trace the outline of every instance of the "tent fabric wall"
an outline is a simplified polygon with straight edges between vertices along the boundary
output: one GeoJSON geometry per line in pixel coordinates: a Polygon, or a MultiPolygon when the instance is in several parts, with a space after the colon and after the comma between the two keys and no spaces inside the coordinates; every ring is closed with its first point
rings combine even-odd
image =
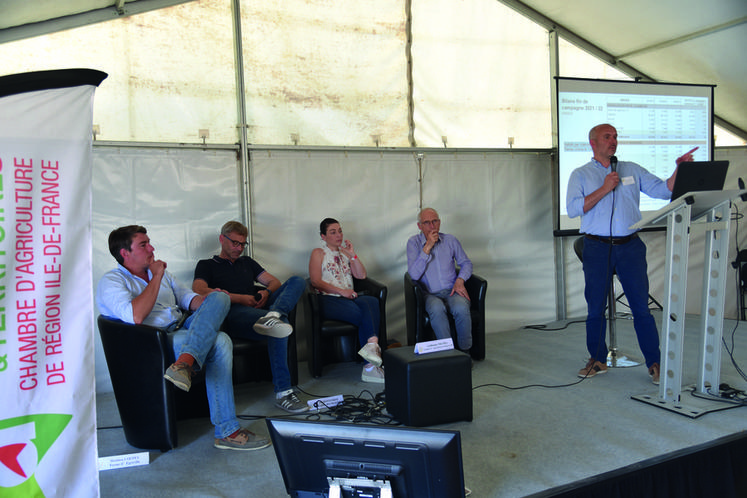
{"type": "MultiPolygon", "coordinates": [[[[318,223],[327,216],[338,218],[372,277],[388,285],[387,324],[392,337],[405,341],[403,278],[406,267],[406,241],[417,232],[416,217],[420,206],[438,209],[443,231],[457,235],[474,264],[475,272],[488,279],[486,315],[488,334],[556,320],[556,279],[561,268],[565,273],[566,316],[577,319],[585,317],[582,268],[571,248],[574,237],[564,237],[562,259],[556,267],[553,234],[551,152],[509,152],[372,149],[348,150],[252,149],[249,173],[251,231],[254,257],[269,271],[283,281],[292,275],[307,277],[309,252],[320,244],[318,223]],[[417,155],[422,154],[422,177],[417,155]]],[[[106,246],[106,237],[113,227],[136,222],[147,227],[158,257],[168,262],[170,271],[185,283],[191,283],[195,262],[218,252],[217,236],[221,225],[229,219],[241,219],[239,176],[235,150],[216,150],[98,146],[94,148],[93,204],[93,283],[115,263],[106,246]]],[[[664,233],[650,232],[641,235],[647,245],[652,294],[661,302],[664,276],[664,233]]],[[[703,241],[694,236],[691,250],[687,313],[699,313],[703,241]]],[[[717,157],[732,160],[727,186],[735,187],[739,176],[747,177],[747,148],[717,150],[717,157]]],[[[733,269],[727,280],[726,317],[737,316],[733,269]]],[[[108,375],[100,346],[97,350],[97,390],[108,390],[108,375]]],[[[298,326],[300,359],[305,359],[305,331],[303,322],[298,326]]],[[[747,238],[740,232],[739,247],[747,247],[747,238]]],[[[579,356],[584,356],[583,344],[579,344],[579,356]]],[[[730,262],[737,255],[730,247],[730,262]]],[[[733,238],[737,227],[732,223],[733,238]]]]}
{"type": "MultiPolygon", "coordinates": [[[[235,150],[202,150],[95,146],[93,156],[92,216],[93,230],[93,267],[92,274],[94,290],[101,276],[118,264],[108,251],[108,235],[116,227],[133,224],[144,225],[155,249],[156,258],[164,260],[169,271],[185,284],[191,285],[196,260],[209,256],[217,250],[220,225],[229,219],[240,219],[238,171],[235,150]]],[[[97,391],[111,391],[108,372],[99,337],[96,333],[96,379],[97,391]]]]}
{"type": "Polygon", "coordinates": [[[489,331],[506,330],[530,323],[542,323],[555,318],[554,259],[552,237],[551,168],[550,154],[488,153],[460,152],[428,155],[425,162],[424,185],[424,205],[431,205],[439,210],[443,231],[453,233],[459,237],[474,266],[474,271],[488,280],[488,290],[486,303],[486,319],[489,331]]]}
{"type": "Polygon", "coordinates": [[[551,80],[549,58],[550,49],[547,30],[498,1],[480,1],[454,2],[450,0],[430,0],[426,2],[412,1],[413,37],[412,47],[413,65],[414,134],[416,145],[424,147],[441,147],[443,136],[450,147],[508,147],[510,136],[516,147],[546,147],[552,143],[551,118],[551,80]]]}
{"type": "MultiPolygon", "coordinates": [[[[420,194],[417,154],[410,151],[351,151],[253,150],[251,160],[251,224],[254,257],[269,271],[283,280],[292,275],[308,276],[308,255],[320,242],[318,224],[327,215],[339,219],[372,277],[389,285],[387,324],[392,336],[405,341],[402,279],[406,268],[405,241],[415,233],[420,194]]],[[[423,160],[423,205],[437,208],[441,216],[443,230],[459,236],[478,273],[489,280],[487,330],[494,332],[524,324],[550,321],[555,315],[551,209],[550,198],[550,154],[526,154],[426,151],[423,160]]],[[[115,264],[105,242],[110,230],[123,224],[138,223],[147,227],[158,257],[167,261],[169,270],[184,282],[191,282],[195,261],[218,252],[217,233],[223,222],[239,217],[238,163],[233,152],[150,148],[95,147],[94,154],[94,283],[115,264]]],[[[97,387],[107,391],[108,375],[99,344],[97,351],[97,387]]]]}
{"type": "Polygon", "coordinates": [[[389,0],[377,2],[374,9],[368,0],[350,0],[343,2],[241,0],[240,5],[246,123],[239,123],[231,0],[200,0],[28,39],[4,43],[0,56],[0,69],[11,72],[74,67],[95,67],[111,75],[98,91],[94,119],[98,139],[110,141],[188,143],[202,143],[201,130],[208,130],[207,143],[232,144],[238,141],[237,125],[244,126],[250,143],[283,146],[294,144],[341,147],[345,146],[440,147],[445,135],[450,147],[503,147],[511,135],[517,147],[551,147],[550,95],[552,91],[547,30],[495,0],[472,0],[465,2],[413,2],[412,60],[407,59],[407,2],[389,0]],[[411,139],[410,118],[414,120],[415,145],[411,139]],[[413,79],[408,78],[409,64],[413,66],[413,79]]]}
{"type": "MultiPolygon", "coordinates": [[[[408,146],[408,90],[405,25],[405,10],[401,0],[379,0],[373,7],[369,0],[348,0],[344,2],[310,2],[306,0],[288,0],[281,2],[267,2],[263,0],[241,0],[241,10],[247,128],[250,142],[262,144],[293,144],[292,134],[303,144],[346,146],[371,146],[378,140],[387,146],[408,146]]],[[[231,10],[212,0],[216,10],[231,10]]]]}
{"type": "MultiPolygon", "coordinates": [[[[315,152],[293,151],[264,153],[260,151],[253,155],[253,230],[256,258],[274,271],[307,275],[309,253],[319,244],[318,225],[327,215],[339,220],[347,237],[352,240],[370,275],[388,285],[388,328],[394,336],[404,340],[404,301],[402,280],[407,267],[406,240],[417,232],[416,219],[419,208],[418,162],[414,152],[315,152]]],[[[550,190],[550,162],[547,154],[525,154],[428,151],[423,156],[423,206],[437,209],[442,220],[442,231],[457,235],[473,262],[474,271],[488,280],[487,309],[488,331],[505,330],[529,322],[543,322],[555,318],[555,308],[551,205],[549,197],[536,195],[550,190]]]]}

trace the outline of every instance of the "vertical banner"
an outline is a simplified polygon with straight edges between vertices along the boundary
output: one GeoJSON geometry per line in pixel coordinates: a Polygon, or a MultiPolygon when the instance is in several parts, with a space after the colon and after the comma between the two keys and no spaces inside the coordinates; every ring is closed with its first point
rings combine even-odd
{"type": "Polygon", "coordinates": [[[21,497],[92,496],[99,495],[96,438],[92,283],[91,278],[91,146],[93,93],[107,74],[94,70],[76,69],[20,74],[0,77],[0,495],[21,497]]]}

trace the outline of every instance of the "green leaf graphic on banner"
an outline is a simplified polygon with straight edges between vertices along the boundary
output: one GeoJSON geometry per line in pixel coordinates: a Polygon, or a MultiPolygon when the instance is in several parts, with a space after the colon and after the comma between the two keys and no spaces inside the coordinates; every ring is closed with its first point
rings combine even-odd
{"type": "Polygon", "coordinates": [[[36,470],[49,449],[59,437],[72,418],[70,414],[35,414],[0,420],[0,433],[4,442],[9,443],[0,447],[0,492],[3,496],[22,497],[44,497],[43,492],[39,486],[35,476],[36,470]]]}

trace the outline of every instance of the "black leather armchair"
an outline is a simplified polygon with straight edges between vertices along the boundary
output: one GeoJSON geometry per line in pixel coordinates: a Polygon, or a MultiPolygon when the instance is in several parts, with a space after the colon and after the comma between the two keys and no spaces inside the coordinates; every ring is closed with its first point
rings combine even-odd
{"type": "MultiPolygon", "coordinates": [[[[413,345],[419,342],[434,340],[435,338],[425,306],[423,290],[419,283],[413,280],[407,271],[404,276],[404,284],[407,338],[408,345],[413,345]]],[[[485,337],[485,301],[487,289],[487,281],[474,273],[465,283],[471,302],[472,330],[473,345],[470,351],[471,357],[476,360],[483,360],[486,354],[485,337]]],[[[456,346],[457,342],[453,320],[450,316],[452,337],[456,346]]]]}
{"type": "MultiPolygon", "coordinates": [[[[99,330],[114,393],[127,442],[137,448],[167,451],[177,446],[177,420],[210,416],[203,373],[196,374],[189,392],[181,391],[163,378],[164,372],[174,360],[172,337],[165,330],[145,325],[132,325],[100,315],[97,320],[99,330]]],[[[233,378],[234,384],[255,380],[272,380],[266,342],[233,339],[233,378]]],[[[288,339],[288,359],[292,386],[298,383],[298,369],[295,331],[288,339]]],[[[289,317],[290,325],[295,325],[295,309],[289,317]]]]}
{"type": "MultiPolygon", "coordinates": [[[[320,377],[325,364],[342,361],[358,361],[357,351],[360,349],[358,337],[358,327],[349,323],[336,320],[322,320],[320,311],[318,295],[307,278],[306,297],[306,322],[310,329],[309,340],[311,352],[308,364],[313,377],[320,377]]],[[[354,289],[360,295],[371,295],[378,298],[380,315],[379,344],[386,350],[387,341],[386,320],[386,308],[387,286],[370,278],[364,279],[354,279],[354,289]]]]}

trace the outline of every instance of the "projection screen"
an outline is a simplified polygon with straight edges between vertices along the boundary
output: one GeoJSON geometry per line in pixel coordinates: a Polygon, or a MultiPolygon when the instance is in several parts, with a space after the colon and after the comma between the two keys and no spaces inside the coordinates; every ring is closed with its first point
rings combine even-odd
{"type": "MultiPolygon", "coordinates": [[[[589,130],[597,124],[608,123],[616,127],[618,134],[617,158],[622,161],[634,161],[661,178],[670,177],[676,165],[675,159],[692,148],[699,147],[693,155],[695,161],[713,160],[713,85],[646,83],[627,81],[557,78],[558,168],[558,218],[554,232],[556,236],[578,233],[581,217],[569,218],[566,209],[566,189],[571,172],[589,161],[592,155],[588,137],[589,130]]],[[[666,200],[652,199],[641,193],[641,212],[655,211],[665,204],[666,200]]]]}

